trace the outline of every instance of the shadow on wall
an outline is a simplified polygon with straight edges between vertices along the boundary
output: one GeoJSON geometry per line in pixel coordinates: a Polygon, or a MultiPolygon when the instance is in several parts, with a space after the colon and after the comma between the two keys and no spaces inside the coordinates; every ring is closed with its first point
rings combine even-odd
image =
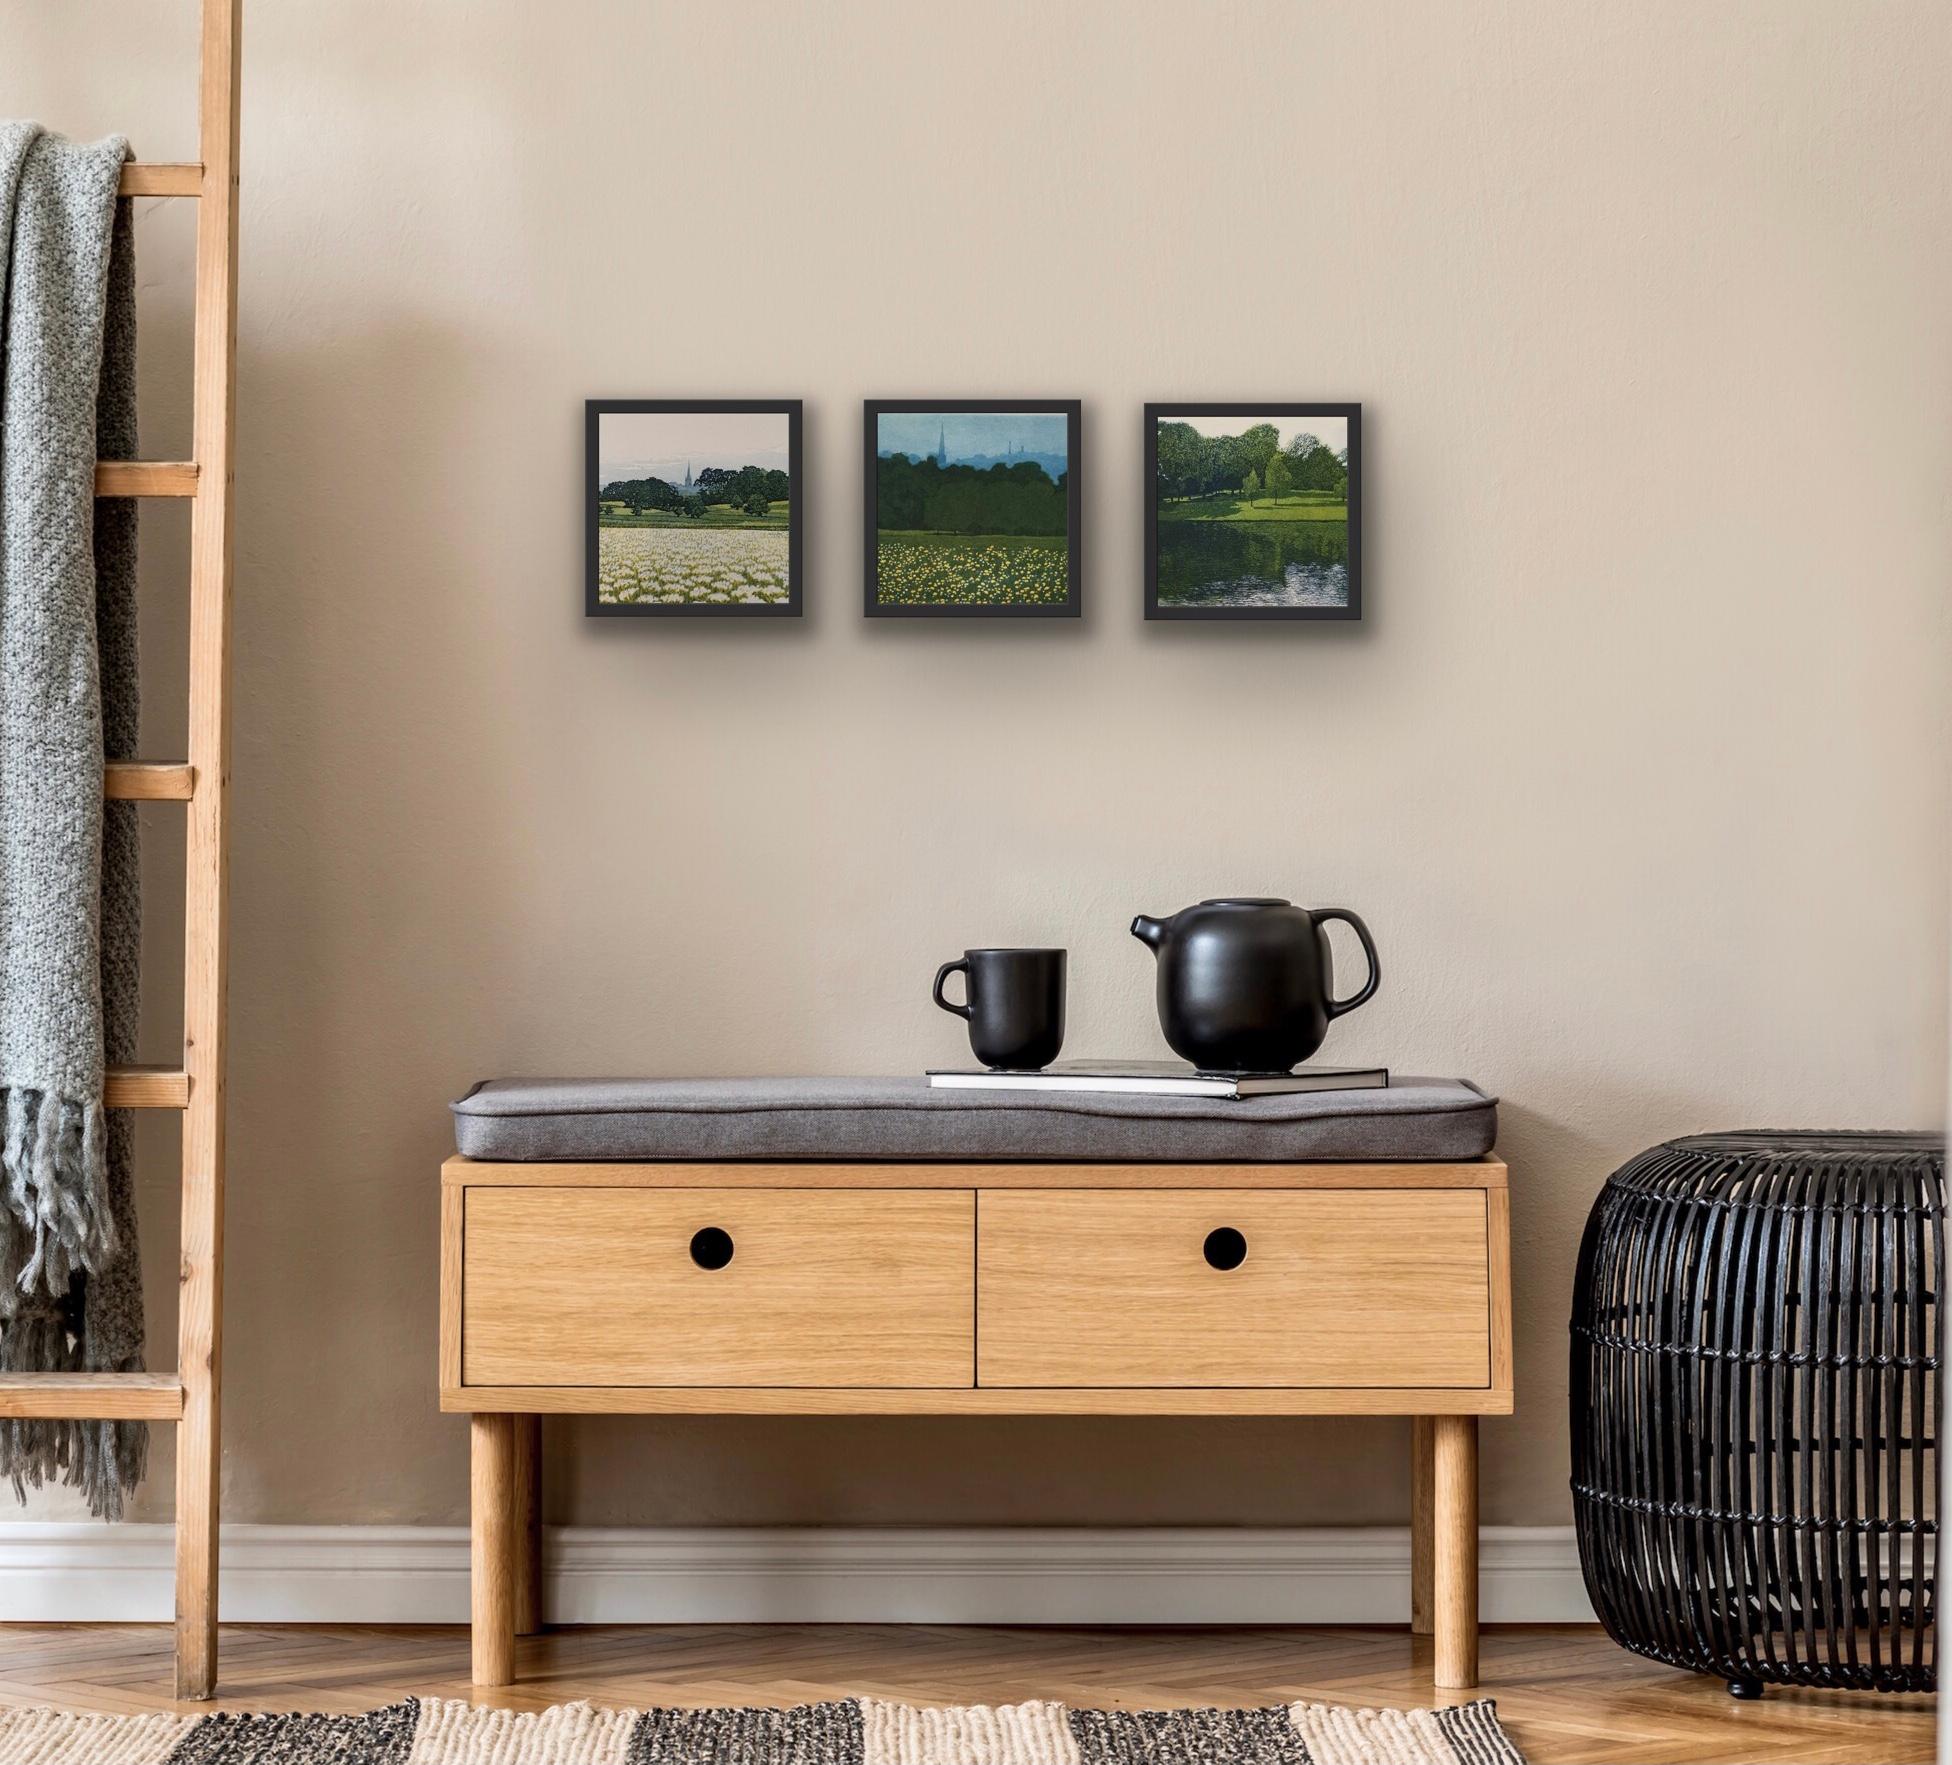
{"type": "MultiPolygon", "coordinates": [[[[453,1147],[443,1103],[464,1088],[474,1047],[451,1026],[472,1023],[494,1043],[525,1016],[504,953],[535,938],[533,904],[548,875],[519,806],[548,788],[535,736],[561,713],[525,661],[531,647],[509,611],[543,592],[517,580],[499,513],[515,475],[500,458],[462,498],[435,493],[436,464],[506,425],[506,408],[479,364],[503,342],[397,319],[305,349],[306,327],[246,324],[238,378],[246,391],[238,480],[235,718],[229,1231],[227,1382],[227,1500],[251,1519],[451,1517],[466,1479],[466,1428],[434,1417],[438,1163],[453,1147]],[[292,1355],[309,1336],[318,1376],[295,1379],[292,1355]],[[327,1438],[358,1441],[352,1453],[320,1453],[327,1438]],[[418,1376],[361,1377],[357,1371],[408,1367],[418,1376]]],[[[576,578],[570,551],[560,585],[567,604],[576,578]]]]}

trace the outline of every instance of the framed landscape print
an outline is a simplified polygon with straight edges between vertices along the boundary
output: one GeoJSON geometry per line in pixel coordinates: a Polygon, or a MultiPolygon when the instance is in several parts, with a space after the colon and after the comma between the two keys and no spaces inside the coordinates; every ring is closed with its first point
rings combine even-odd
{"type": "Polygon", "coordinates": [[[1080,608],[1079,509],[1080,401],[984,400],[868,401],[865,406],[865,613],[871,617],[1076,617],[1080,608]]]}
{"type": "Polygon", "coordinates": [[[1145,498],[1146,618],[1152,619],[1238,620],[1243,619],[1346,620],[1360,619],[1361,406],[1357,404],[1148,404],[1145,409],[1145,498]]]}
{"type": "Polygon", "coordinates": [[[798,616],[802,610],[801,402],[796,401],[589,400],[586,406],[586,613],[593,616],[798,616]]]}

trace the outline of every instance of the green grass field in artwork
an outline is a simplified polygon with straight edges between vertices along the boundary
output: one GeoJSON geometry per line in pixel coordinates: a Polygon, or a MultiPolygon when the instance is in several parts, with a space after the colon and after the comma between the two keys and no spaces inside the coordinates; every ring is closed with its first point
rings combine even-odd
{"type": "Polygon", "coordinates": [[[876,598],[883,605],[969,605],[1002,606],[1061,605],[1068,599],[1068,558],[1066,537],[1041,535],[961,535],[945,533],[895,531],[878,534],[876,598]]]}
{"type": "Polygon", "coordinates": [[[1285,492],[1274,496],[1261,495],[1249,501],[1236,490],[1195,498],[1162,501],[1157,508],[1160,523],[1187,521],[1347,521],[1347,501],[1328,491],[1285,492]]]}
{"type": "Polygon", "coordinates": [[[665,510],[647,509],[634,512],[624,503],[604,502],[598,505],[599,526],[607,528],[678,527],[761,530],[774,529],[785,530],[789,525],[790,503],[783,499],[771,502],[768,514],[762,518],[725,504],[709,505],[701,516],[686,516],[665,510]]]}

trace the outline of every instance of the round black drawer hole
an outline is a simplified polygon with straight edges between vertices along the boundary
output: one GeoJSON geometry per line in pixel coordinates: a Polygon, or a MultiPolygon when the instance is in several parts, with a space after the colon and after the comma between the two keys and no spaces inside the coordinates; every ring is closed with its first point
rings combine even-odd
{"type": "Polygon", "coordinates": [[[696,1232],[691,1239],[689,1248],[692,1260],[702,1269],[713,1271],[724,1269],[733,1258],[735,1246],[731,1235],[720,1227],[705,1227],[696,1232]]]}
{"type": "Polygon", "coordinates": [[[1246,1260],[1247,1244],[1244,1236],[1237,1228],[1221,1227],[1210,1232],[1204,1240],[1203,1253],[1208,1264],[1217,1270],[1230,1271],[1240,1266],[1246,1260]]]}

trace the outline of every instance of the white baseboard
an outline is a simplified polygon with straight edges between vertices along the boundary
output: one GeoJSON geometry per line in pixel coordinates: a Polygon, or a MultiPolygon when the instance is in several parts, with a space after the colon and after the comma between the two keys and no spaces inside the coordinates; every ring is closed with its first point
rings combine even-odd
{"type": "MultiPolygon", "coordinates": [[[[1007,1528],[623,1529],[569,1527],[550,1531],[545,1558],[547,1611],[552,1622],[873,1622],[1106,1624],[1399,1623],[1409,1612],[1409,1548],[1406,1528],[1236,1529],[1007,1528]]],[[[235,1622],[456,1623],[468,1618],[469,1535],[460,1527],[230,1525],[222,1534],[221,1616],[235,1622]]],[[[167,1621],[173,1612],[172,1529],[167,1525],[21,1522],[0,1525],[0,1619],[11,1621],[167,1621]]],[[[1488,1622],[1591,1622],[1571,1528],[1489,1528],[1481,1535],[1482,1612],[1488,1622]]]]}

